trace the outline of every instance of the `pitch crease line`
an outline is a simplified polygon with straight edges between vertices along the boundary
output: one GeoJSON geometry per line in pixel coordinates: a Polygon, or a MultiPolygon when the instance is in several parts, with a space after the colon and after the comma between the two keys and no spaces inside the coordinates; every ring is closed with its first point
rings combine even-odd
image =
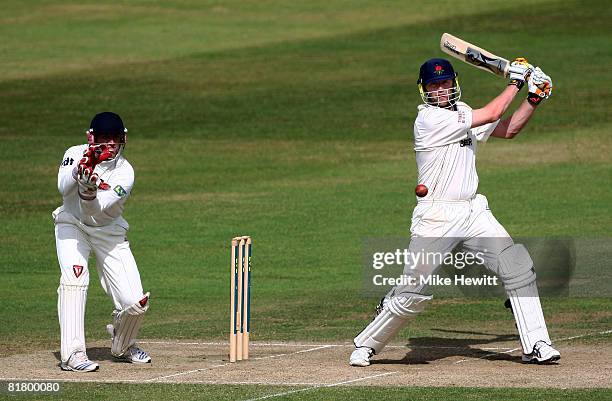
{"type": "Polygon", "coordinates": [[[0,381],[25,381],[48,382],[73,382],[77,383],[81,382],[102,383],[142,383],[142,380],[130,379],[97,379],[75,378],[74,379],[68,378],[26,378],[0,377],[0,381]]]}
{"type": "MultiPolygon", "coordinates": [[[[179,376],[187,375],[216,368],[223,367],[233,364],[233,363],[228,362],[226,363],[212,366],[183,372],[180,372],[169,375],[162,376],[144,380],[144,382],[148,382],[159,381],[179,376]]],[[[288,356],[301,353],[310,352],[322,349],[329,348],[329,346],[320,346],[309,349],[297,351],[295,352],[280,354],[263,357],[253,358],[249,358],[252,360],[259,360],[272,358],[276,358],[284,356],[288,356]]]]}
{"type": "Polygon", "coordinates": [[[375,378],[391,375],[399,373],[395,371],[393,372],[388,372],[379,374],[350,380],[336,383],[320,385],[315,385],[310,387],[273,394],[268,395],[256,398],[249,399],[245,401],[256,401],[261,400],[283,396],[296,393],[301,392],[312,390],[320,388],[329,388],[343,385],[375,378]]]}
{"type": "MultiPolygon", "coordinates": [[[[299,343],[265,343],[251,342],[249,346],[262,347],[270,346],[289,347],[354,347],[354,343],[334,344],[299,343]]],[[[174,345],[199,345],[203,346],[220,345],[228,346],[229,342],[183,342],[161,341],[139,341],[140,344],[151,344],[174,345]]],[[[400,348],[423,349],[463,349],[467,347],[453,346],[438,346],[434,345],[430,346],[424,345],[415,345],[415,346],[391,344],[392,345],[386,345],[385,348],[400,348]]],[[[487,347],[482,349],[486,350],[511,349],[508,347],[487,347]]]]}
{"type": "MultiPolygon", "coordinates": [[[[137,384],[145,382],[145,381],[138,379],[98,379],[76,378],[35,378],[13,377],[0,377],[0,382],[5,381],[18,381],[22,382],[26,381],[39,382],[55,382],[78,383],[133,383],[137,384]]],[[[233,385],[259,385],[282,386],[310,386],[315,385],[324,386],[326,383],[300,382],[281,382],[259,381],[235,381],[213,380],[195,380],[191,381],[181,382],[187,384],[210,384],[233,385]]],[[[170,384],[173,382],[161,382],[166,384],[170,384]]]]}
{"type": "MultiPolygon", "coordinates": [[[[351,343],[341,344],[307,343],[271,343],[253,342],[249,345],[262,347],[269,346],[299,347],[317,347],[321,346],[330,347],[342,347],[355,346],[351,343]]],[[[151,344],[174,345],[200,345],[204,346],[215,345],[229,345],[229,342],[189,342],[167,341],[139,341],[140,344],[151,344]]],[[[400,346],[394,345],[389,346],[390,347],[402,347],[400,346]]]]}
{"type": "Polygon", "coordinates": [[[297,351],[289,353],[285,353],[261,357],[257,357],[251,358],[249,359],[255,360],[259,360],[275,358],[285,356],[303,353],[310,352],[322,349],[330,348],[334,346],[328,345],[321,345],[323,346],[314,347],[309,349],[297,351]]]}
{"type": "MultiPolygon", "coordinates": [[[[194,380],[192,381],[181,382],[181,384],[208,384],[231,385],[253,385],[276,386],[314,386],[312,385],[321,386],[325,386],[325,383],[307,382],[285,382],[263,381],[234,381],[212,380],[194,380]]],[[[169,382],[163,382],[166,384],[172,384],[169,382]]]]}
{"type": "Polygon", "coordinates": [[[230,364],[229,362],[224,364],[214,365],[209,367],[197,369],[192,370],[183,372],[179,372],[174,374],[162,376],[144,380],[143,382],[150,382],[155,381],[162,380],[178,376],[190,374],[212,369],[229,365],[230,364]]]}

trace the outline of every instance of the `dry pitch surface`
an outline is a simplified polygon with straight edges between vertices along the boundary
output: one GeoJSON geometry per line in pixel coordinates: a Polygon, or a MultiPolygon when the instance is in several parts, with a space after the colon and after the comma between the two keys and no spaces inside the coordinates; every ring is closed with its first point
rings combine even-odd
{"type": "Polygon", "coordinates": [[[329,344],[317,343],[275,343],[253,342],[251,348],[251,358],[247,361],[229,364],[227,354],[228,344],[218,342],[177,342],[154,340],[141,341],[142,346],[152,353],[153,363],[141,366],[112,361],[108,342],[90,343],[88,350],[89,357],[101,363],[99,372],[83,374],[61,371],[58,367],[58,352],[49,350],[0,358],[0,380],[50,380],[91,382],[172,383],[300,385],[300,390],[356,384],[378,386],[465,386],[488,387],[542,387],[571,388],[612,387],[612,348],[605,345],[573,344],[571,338],[559,339],[555,342],[562,355],[560,364],[542,366],[521,364],[517,340],[496,337],[481,340],[445,340],[430,344],[416,341],[406,345],[389,345],[368,368],[350,367],[347,362],[353,347],[350,343],[329,344]]]}

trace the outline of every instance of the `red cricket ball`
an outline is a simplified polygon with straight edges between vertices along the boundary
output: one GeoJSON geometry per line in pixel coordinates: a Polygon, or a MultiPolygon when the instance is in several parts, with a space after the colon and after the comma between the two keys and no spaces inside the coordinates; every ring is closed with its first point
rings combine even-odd
{"type": "Polygon", "coordinates": [[[418,184],[415,188],[415,194],[419,197],[424,197],[426,196],[428,192],[428,188],[424,185],[422,184],[418,184]]]}

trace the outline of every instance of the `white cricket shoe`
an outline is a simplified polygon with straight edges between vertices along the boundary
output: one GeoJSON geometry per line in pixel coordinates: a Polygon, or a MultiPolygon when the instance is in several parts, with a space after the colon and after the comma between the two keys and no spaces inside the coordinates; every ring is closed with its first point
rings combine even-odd
{"type": "Polygon", "coordinates": [[[89,359],[85,352],[81,351],[75,351],[70,357],[67,362],[63,362],[60,364],[60,368],[66,371],[87,372],[91,372],[95,371],[99,369],[99,365],[89,359]]]}
{"type": "MultiPolygon", "coordinates": [[[[121,355],[116,354],[112,352],[110,353],[116,358],[128,362],[132,363],[139,364],[151,363],[152,360],[150,356],[147,352],[143,350],[135,344],[127,348],[126,352],[121,355]]],[[[114,327],[111,323],[106,326],[107,331],[111,336],[111,341],[113,341],[115,333],[114,327]]]]}
{"type": "Polygon", "coordinates": [[[128,362],[138,364],[142,364],[151,363],[152,360],[150,356],[147,352],[143,350],[135,344],[128,348],[128,350],[122,355],[117,358],[122,359],[128,362]]]}
{"type": "Polygon", "coordinates": [[[523,362],[533,363],[544,364],[555,362],[560,359],[560,353],[554,348],[543,341],[538,341],[535,345],[532,354],[523,354],[522,358],[523,362]]]}
{"type": "Polygon", "coordinates": [[[353,352],[350,357],[350,361],[349,362],[351,366],[355,366],[364,367],[371,365],[370,358],[374,353],[374,352],[371,348],[367,347],[357,347],[353,352]]]}

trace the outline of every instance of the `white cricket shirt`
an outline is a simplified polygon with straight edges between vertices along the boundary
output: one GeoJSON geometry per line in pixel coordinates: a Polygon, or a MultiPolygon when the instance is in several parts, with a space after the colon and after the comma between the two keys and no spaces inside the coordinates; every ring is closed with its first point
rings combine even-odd
{"type": "Polygon", "coordinates": [[[62,211],[70,214],[77,220],[87,226],[100,227],[116,223],[127,230],[129,226],[122,216],[124,205],[130,195],[134,181],[134,170],[128,161],[121,155],[114,160],[102,162],[96,166],[94,171],[99,175],[100,179],[109,184],[109,190],[98,189],[96,198],[92,200],[81,199],[78,193],[76,180],[73,172],[89,145],[78,145],[70,148],[66,151],[59,168],[58,177],[58,189],[63,198],[63,206],[55,210],[53,214],[56,218],[62,211]]]}
{"type": "Polygon", "coordinates": [[[478,176],[476,170],[476,159],[477,141],[486,141],[499,122],[499,121],[471,129],[472,119],[472,108],[463,102],[458,102],[456,111],[436,107],[423,104],[418,106],[419,111],[414,124],[414,147],[418,172],[418,183],[424,184],[428,189],[427,196],[418,200],[469,200],[475,196],[478,185],[478,176]]]}

